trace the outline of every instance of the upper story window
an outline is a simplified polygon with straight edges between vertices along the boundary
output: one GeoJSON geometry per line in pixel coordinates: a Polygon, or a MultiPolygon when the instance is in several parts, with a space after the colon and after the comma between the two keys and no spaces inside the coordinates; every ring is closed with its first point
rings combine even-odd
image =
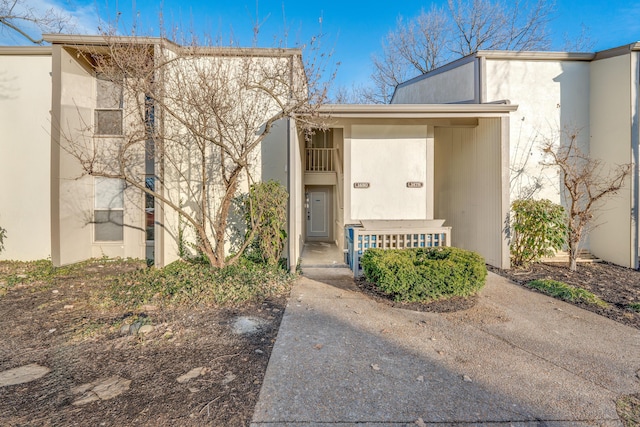
{"type": "Polygon", "coordinates": [[[123,135],[123,96],[122,85],[102,74],[96,75],[96,98],[95,121],[95,134],[107,136],[110,135],[123,135]]]}

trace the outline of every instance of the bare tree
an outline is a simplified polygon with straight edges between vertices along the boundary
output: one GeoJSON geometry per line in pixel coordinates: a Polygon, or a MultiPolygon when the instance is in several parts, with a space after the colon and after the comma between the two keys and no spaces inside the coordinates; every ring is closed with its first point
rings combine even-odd
{"type": "Polygon", "coordinates": [[[589,156],[580,149],[578,142],[578,132],[561,132],[561,141],[558,146],[552,141],[545,142],[542,149],[547,158],[543,165],[557,167],[561,173],[562,193],[568,205],[568,242],[571,272],[577,270],[577,259],[581,245],[591,231],[596,225],[594,215],[599,203],[605,199],[614,195],[623,187],[626,178],[630,173],[632,166],[628,164],[615,167],[606,173],[602,162],[589,156]]]}
{"type": "Polygon", "coordinates": [[[250,49],[177,45],[164,39],[128,38],[104,35],[104,46],[78,46],[78,51],[94,69],[96,74],[115,96],[114,105],[123,105],[123,118],[116,117],[114,132],[122,135],[91,149],[93,135],[101,133],[100,126],[112,126],[109,122],[87,125],[81,132],[82,138],[66,136],[63,148],[81,163],[84,173],[95,177],[114,178],[162,203],[165,210],[171,211],[187,224],[193,238],[192,245],[217,268],[235,262],[255,236],[250,234],[234,256],[226,258],[225,246],[228,238],[230,210],[235,197],[253,181],[253,173],[260,160],[260,146],[279,120],[289,118],[311,117],[326,97],[327,87],[320,82],[321,72],[315,62],[304,63],[300,49],[250,49]],[[149,163],[154,165],[155,184],[148,185],[149,163]]]}
{"type": "Polygon", "coordinates": [[[448,0],[446,8],[433,7],[427,11],[423,10],[418,16],[410,20],[399,19],[395,30],[388,33],[382,44],[382,56],[372,56],[373,70],[370,88],[364,92],[363,101],[379,103],[388,103],[397,84],[417,75],[430,71],[447,62],[483,49],[532,50],[548,50],[551,41],[545,29],[554,7],[550,0],[537,0],[532,4],[522,0],[507,2],[500,0],[448,0]]]}
{"type": "Polygon", "coordinates": [[[69,31],[71,24],[71,16],[56,8],[51,8],[44,10],[39,9],[25,0],[0,0],[0,28],[4,28],[19,35],[34,44],[43,44],[44,40],[42,39],[41,34],[46,33],[59,33],[65,31],[69,31]]]}
{"type": "Polygon", "coordinates": [[[590,52],[594,49],[596,42],[591,36],[591,32],[590,28],[583,23],[581,26],[581,30],[579,36],[574,39],[570,38],[568,34],[563,34],[563,38],[564,42],[563,50],[569,52],[590,52]]]}

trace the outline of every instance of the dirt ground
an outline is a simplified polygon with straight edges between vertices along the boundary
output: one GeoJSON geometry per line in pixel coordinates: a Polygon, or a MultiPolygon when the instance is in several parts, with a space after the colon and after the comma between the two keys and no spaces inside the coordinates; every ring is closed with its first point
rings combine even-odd
{"type": "Polygon", "coordinates": [[[29,364],[37,364],[51,369],[50,373],[32,382],[0,387],[0,424],[4,426],[190,426],[245,426],[249,425],[286,302],[284,298],[233,308],[197,307],[166,310],[150,306],[136,313],[100,309],[99,304],[89,303],[104,282],[104,277],[120,273],[106,265],[80,277],[57,278],[53,285],[35,282],[12,286],[0,300],[0,372],[29,364]],[[130,382],[129,389],[114,398],[78,405],[81,395],[75,387],[115,376],[130,382]],[[254,334],[235,334],[232,327],[237,318],[243,314],[262,319],[262,327],[254,334]],[[125,333],[121,330],[136,322],[153,325],[153,331],[143,334],[125,333]],[[200,375],[185,382],[178,382],[177,378],[196,368],[200,375]]]}
{"type": "MultiPolygon", "coordinates": [[[[0,372],[29,364],[37,364],[52,369],[47,375],[35,381],[0,388],[0,424],[4,426],[202,426],[249,426],[286,302],[286,297],[231,308],[197,307],[166,309],[150,306],[135,312],[106,309],[96,299],[108,276],[122,273],[118,265],[93,265],[80,275],[55,278],[53,284],[30,280],[9,288],[5,295],[0,294],[0,372]],[[127,390],[113,398],[78,405],[82,396],[77,387],[115,376],[130,383],[127,390]],[[232,328],[239,316],[251,316],[263,321],[262,327],[254,334],[236,334],[232,328]],[[122,331],[137,322],[154,326],[152,332],[133,334],[122,331]],[[187,382],[179,382],[178,378],[194,370],[199,373],[187,382]]],[[[570,273],[564,265],[538,264],[527,270],[493,271],[520,283],[539,278],[550,278],[585,288],[611,304],[608,309],[578,303],[582,307],[640,329],[640,313],[629,310],[628,304],[640,302],[640,272],[602,263],[580,265],[578,273],[570,273]]],[[[420,305],[409,305],[387,301],[387,303],[409,309],[444,312],[468,309],[475,303],[475,298],[420,305]]],[[[364,281],[357,284],[365,292],[380,301],[385,298],[364,281]]]]}

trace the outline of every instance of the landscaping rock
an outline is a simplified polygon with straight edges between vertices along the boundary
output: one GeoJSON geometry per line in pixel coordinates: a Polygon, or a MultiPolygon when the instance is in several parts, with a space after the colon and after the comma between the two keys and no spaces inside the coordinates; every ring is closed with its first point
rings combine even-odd
{"type": "Polygon", "coordinates": [[[143,326],[142,322],[137,321],[130,325],[129,329],[129,333],[132,335],[136,335],[141,327],[143,326]]]}
{"type": "Polygon", "coordinates": [[[236,379],[236,375],[229,371],[230,372],[226,372],[225,376],[222,381],[222,385],[226,385],[236,379]]]}
{"type": "Polygon", "coordinates": [[[154,329],[155,328],[151,325],[144,325],[140,327],[138,331],[139,334],[146,334],[152,332],[154,329]]]}
{"type": "Polygon", "coordinates": [[[73,388],[71,391],[74,394],[83,394],[80,398],[76,399],[72,404],[76,406],[84,405],[99,400],[108,400],[118,396],[126,391],[130,388],[131,381],[118,376],[114,376],[105,378],[89,383],[84,384],[73,388]]]}
{"type": "Polygon", "coordinates": [[[205,374],[207,370],[206,369],[205,367],[198,367],[191,370],[185,374],[181,376],[180,376],[176,379],[178,383],[185,383],[193,379],[205,374]]]}
{"type": "Polygon", "coordinates": [[[24,366],[7,370],[0,373],[0,387],[26,383],[40,378],[52,371],[48,368],[35,364],[30,364],[24,366]]]}
{"type": "Polygon", "coordinates": [[[235,334],[240,335],[247,335],[256,333],[266,324],[265,320],[257,317],[241,316],[235,319],[232,326],[232,330],[235,334]]]}

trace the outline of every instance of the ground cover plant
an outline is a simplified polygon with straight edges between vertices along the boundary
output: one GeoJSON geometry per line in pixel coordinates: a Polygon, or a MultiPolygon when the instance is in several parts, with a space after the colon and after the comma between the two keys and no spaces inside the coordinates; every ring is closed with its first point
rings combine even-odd
{"type": "Polygon", "coordinates": [[[418,302],[427,302],[454,297],[467,297],[473,295],[479,291],[485,282],[487,271],[482,257],[473,252],[451,247],[440,247],[436,248],[422,248],[395,250],[370,249],[366,251],[361,259],[365,279],[376,286],[397,301],[418,302]]]}
{"type": "Polygon", "coordinates": [[[244,267],[240,265],[217,271],[202,265],[179,262],[165,269],[148,269],[143,261],[98,259],[62,268],[54,268],[49,261],[0,263],[0,327],[3,331],[0,340],[0,372],[33,363],[52,369],[47,375],[29,383],[0,387],[0,418],[3,425],[197,425],[245,426],[250,422],[284,308],[291,276],[281,270],[263,269],[254,264],[244,267]],[[128,390],[113,398],[79,405],[78,387],[114,376],[130,382],[128,390]],[[261,326],[251,333],[241,334],[234,330],[235,321],[242,316],[257,320],[261,326]],[[198,376],[179,383],[179,378],[195,370],[198,376]]]}
{"type": "Polygon", "coordinates": [[[599,306],[606,307],[608,304],[604,301],[592,293],[584,289],[566,284],[567,283],[549,279],[538,279],[527,283],[526,286],[540,291],[549,295],[566,301],[573,302],[578,301],[599,306]]]}

